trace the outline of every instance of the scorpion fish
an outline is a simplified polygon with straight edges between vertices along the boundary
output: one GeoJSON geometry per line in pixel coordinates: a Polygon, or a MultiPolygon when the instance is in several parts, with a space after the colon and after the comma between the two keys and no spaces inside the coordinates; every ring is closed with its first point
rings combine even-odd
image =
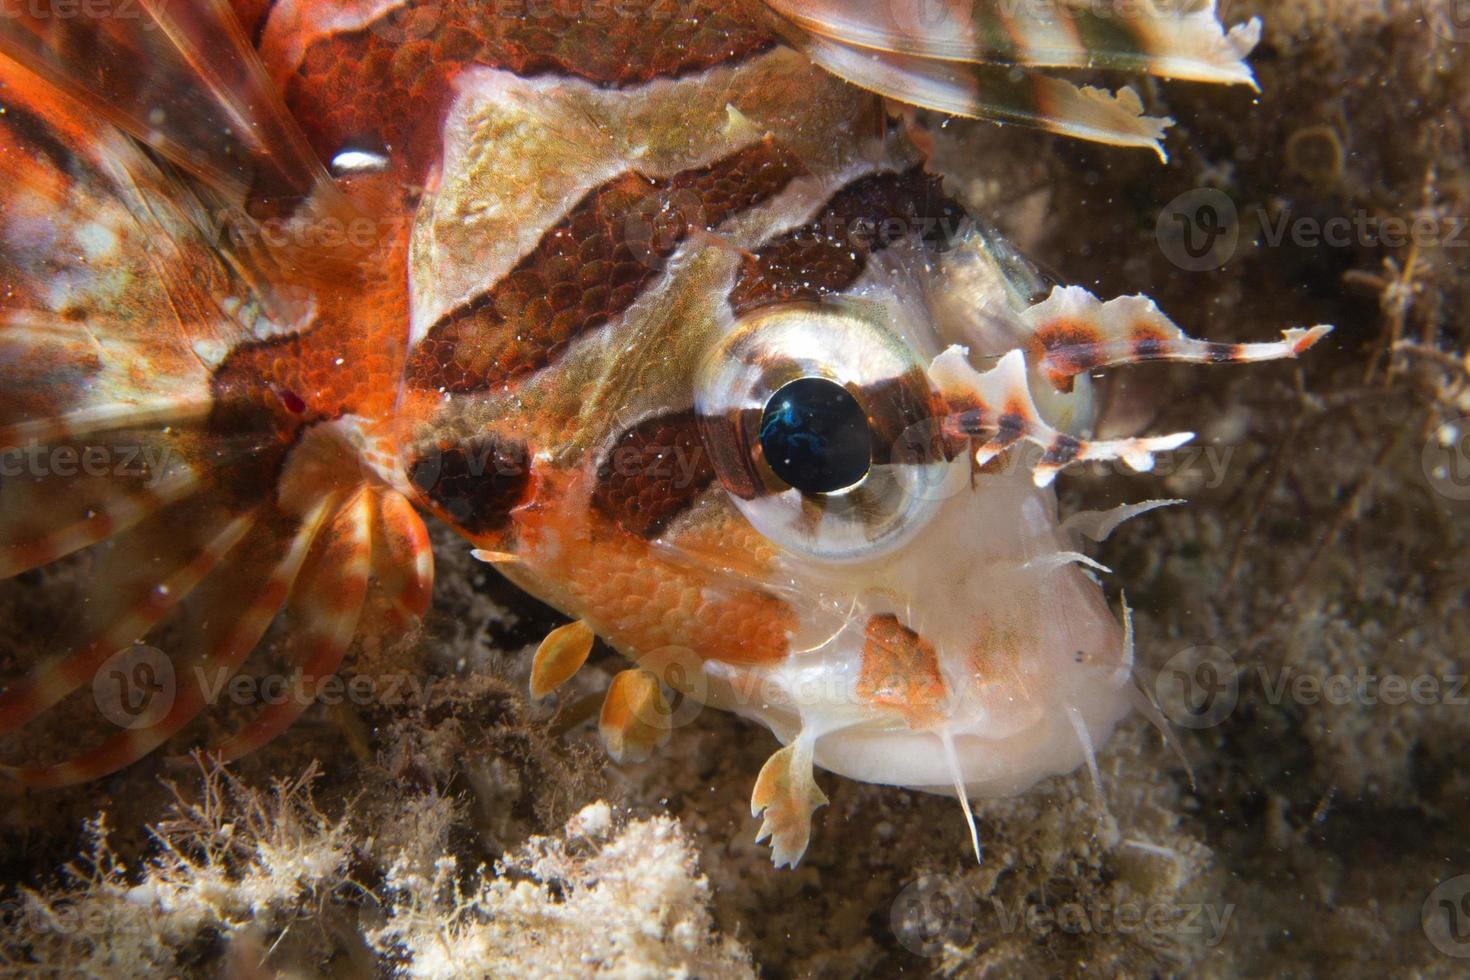
{"type": "Polygon", "coordinates": [[[1073,84],[1069,68],[1248,86],[1259,22],[1223,27],[1212,0],[1102,4],[1080,0],[472,0],[34,0],[0,24],[0,579],[79,554],[80,600],[56,651],[0,690],[0,736],[41,719],[142,642],[169,648],[177,689],[156,712],[59,761],[7,763],[4,775],[37,788],[93,779],[132,764],[179,733],[218,698],[193,667],[236,673],[282,617],[295,688],[207,748],[229,761],[283,733],[319,696],[362,634],[407,628],[430,610],[434,564],[425,517],[445,523],[507,578],[571,619],[541,642],[530,668],[532,695],[546,698],[579,669],[598,636],[631,662],[609,685],[597,727],[615,760],[642,759],[663,743],[685,698],[760,722],[782,743],[756,777],[751,809],[779,867],[801,860],[823,795],[813,770],[957,797],[980,853],[969,803],[1083,767],[1137,700],[1126,602],[1115,615],[1083,545],[1161,501],[1061,517],[1051,482],[1069,463],[1117,459],[1140,471],[1190,435],[1095,439],[1094,374],[1139,361],[1246,362],[1299,356],[1331,328],[1286,329],[1281,340],[1253,343],[1191,340],[1145,296],[1109,298],[1047,282],[926,168],[925,110],[1161,153],[1167,120],[1148,116],[1137,93],[1073,84]]]}

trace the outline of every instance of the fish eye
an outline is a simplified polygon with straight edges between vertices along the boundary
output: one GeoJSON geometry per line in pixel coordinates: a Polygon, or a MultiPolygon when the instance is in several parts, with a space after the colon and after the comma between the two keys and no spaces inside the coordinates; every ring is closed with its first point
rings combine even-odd
{"type": "Polygon", "coordinates": [[[924,525],[944,494],[937,492],[954,468],[940,437],[941,398],[933,391],[918,353],[893,330],[881,308],[851,302],[773,306],[742,317],[709,355],[696,380],[695,405],[703,441],[720,482],[733,503],[758,531],[781,547],[804,556],[832,562],[862,561],[896,548],[924,525]]]}
{"type": "Polygon", "coordinates": [[[766,461],[776,476],[804,494],[829,493],[855,485],[870,471],[872,452],[872,436],[863,407],[846,388],[824,377],[800,378],[781,387],[767,403],[761,419],[759,439],[766,461]]]}

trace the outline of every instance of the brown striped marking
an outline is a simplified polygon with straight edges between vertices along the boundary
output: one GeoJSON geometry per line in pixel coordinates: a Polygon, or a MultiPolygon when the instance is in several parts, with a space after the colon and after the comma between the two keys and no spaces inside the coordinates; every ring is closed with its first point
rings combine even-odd
{"type": "Polygon", "coordinates": [[[509,524],[511,511],[527,499],[531,482],[529,450],[523,442],[487,435],[430,450],[416,457],[408,466],[409,480],[423,497],[440,515],[470,536],[480,536],[502,530],[509,524]]]}
{"type": "Polygon", "coordinates": [[[597,472],[597,484],[592,495],[592,506],[628,532],[647,538],[655,537],[714,481],[716,473],[699,433],[695,414],[692,409],[645,420],[622,433],[605,455],[597,472]]]}
{"type": "Polygon", "coordinates": [[[560,222],[544,234],[535,248],[492,288],[436,322],[412,354],[407,382],[418,389],[468,393],[515,382],[554,362],[577,337],[606,324],[627,310],[661,271],[677,247],[695,229],[713,229],[732,216],[769,200],[806,169],[789,151],[769,137],[704,167],[683,171],[666,180],[653,180],[630,171],[591,191],[560,222]]]}
{"type": "Polygon", "coordinates": [[[737,315],[768,305],[799,300],[814,300],[846,290],[863,274],[869,256],[911,235],[938,248],[948,247],[948,239],[967,217],[958,204],[943,193],[939,178],[924,173],[920,166],[901,173],[889,172],[871,174],[851,182],[832,196],[817,217],[800,227],[775,237],[745,261],[728,301],[737,315]]]}
{"type": "Polygon", "coordinates": [[[502,69],[518,75],[568,77],[613,89],[697,74],[716,66],[739,63],[773,47],[777,39],[743,5],[721,0],[557,0],[456,2],[398,3],[361,29],[324,35],[310,42],[286,87],[286,102],[318,154],[329,160],[346,142],[367,140],[390,147],[411,173],[418,174],[439,154],[439,126],[453,94],[453,78],[471,65],[502,69]]]}
{"type": "Polygon", "coordinates": [[[866,625],[861,670],[854,692],[863,703],[876,708],[891,710],[903,716],[910,728],[918,729],[939,721],[946,688],[940,673],[937,654],[933,646],[891,614],[871,616],[866,625]]]}

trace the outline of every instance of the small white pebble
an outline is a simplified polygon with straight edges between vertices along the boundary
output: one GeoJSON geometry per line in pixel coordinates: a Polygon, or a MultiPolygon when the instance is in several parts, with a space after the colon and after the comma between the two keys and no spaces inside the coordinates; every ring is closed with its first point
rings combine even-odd
{"type": "Polygon", "coordinates": [[[588,838],[598,838],[606,835],[611,828],[612,822],[611,808],[606,801],[598,801],[583,808],[567,823],[567,832],[569,836],[580,836],[588,838]]]}

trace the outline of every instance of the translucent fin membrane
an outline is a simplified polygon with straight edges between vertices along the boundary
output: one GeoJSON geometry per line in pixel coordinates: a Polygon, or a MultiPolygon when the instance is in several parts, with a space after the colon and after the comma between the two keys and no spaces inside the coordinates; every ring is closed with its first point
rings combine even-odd
{"type": "Polygon", "coordinates": [[[1074,0],[1040,0],[1024,3],[990,0],[935,3],[931,0],[769,0],[770,6],[812,34],[855,47],[934,60],[1064,68],[1106,67],[1190,81],[1253,85],[1253,76],[1243,60],[1259,40],[1260,25],[1257,19],[1226,32],[1218,20],[1213,2],[1182,5],[1168,2],[1102,5],[1074,0]]]}
{"type": "Polygon", "coordinates": [[[28,678],[0,692],[0,736],[26,724],[89,681],[107,659],[145,636],[161,619],[198,587],[201,582],[226,560],[254,526],[259,516],[253,511],[225,521],[197,545],[190,541],[172,549],[152,550],[161,528],[142,528],[124,538],[121,549],[100,569],[109,593],[90,605],[82,627],[88,634],[72,653],[41,664],[28,678]],[[130,564],[134,570],[130,575],[120,571],[130,564]],[[119,569],[117,576],[107,574],[119,569]]]}
{"type": "Polygon", "coordinates": [[[0,50],[63,90],[100,116],[239,201],[253,184],[269,186],[276,194],[302,199],[334,186],[276,93],[225,0],[93,0],[65,16],[36,7],[8,15],[0,29],[0,50]]]}
{"type": "Polygon", "coordinates": [[[950,114],[1029,126],[1070,137],[1128,147],[1150,148],[1166,159],[1161,140],[1172,120],[1146,116],[1138,96],[1129,88],[1115,94],[1093,87],[1080,87],[1066,81],[1038,73],[996,66],[927,61],[909,56],[861,51],[814,37],[804,48],[813,61],[840,78],[896,100],[950,114]]]}
{"type": "Polygon", "coordinates": [[[234,676],[285,603],[308,552],[334,502],[326,500],[300,524],[281,550],[274,527],[263,521],[237,558],[222,569],[199,604],[205,613],[203,626],[191,640],[193,652],[159,721],[116,734],[99,747],[67,761],[40,767],[6,767],[6,774],[31,786],[59,786],[95,778],[135,762],[170,738],[201,713],[209,705],[209,692],[222,689],[234,676]]]}
{"type": "Polygon", "coordinates": [[[1115,95],[1043,75],[1037,69],[1107,68],[1197,82],[1252,85],[1255,81],[1244,59],[1260,38],[1260,23],[1254,20],[1226,31],[1218,21],[1213,1],[1182,4],[1153,0],[1103,9],[1081,0],[1043,0],[1027,4],[990,0],[766,0],[786,23],[791,40],[817,63],[842,78],[896,100],[952,114],[1023,124],[1070,136],[1119,145],[1153,148],[1163,156],[1160,140],[1169,120],[1145,117],[1138,97],[1128,88],[1115,95]]]}

